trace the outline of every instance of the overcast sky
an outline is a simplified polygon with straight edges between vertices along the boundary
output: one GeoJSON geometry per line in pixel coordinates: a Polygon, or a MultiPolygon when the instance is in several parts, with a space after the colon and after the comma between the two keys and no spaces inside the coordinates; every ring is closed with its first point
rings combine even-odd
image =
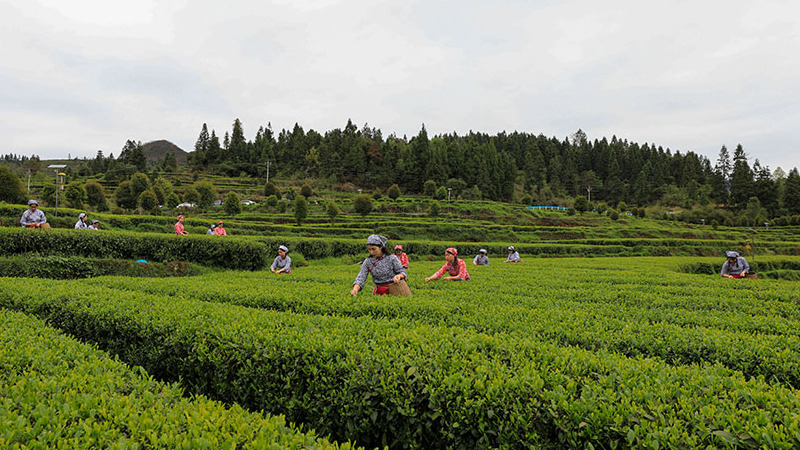
{"type": "Polygon", "coordinates": [[[247,139],[252,141],[259,126],[271,123],[275,133],[298,124],[321,132],[344,127],[349,118],[360,128],[366,123],[388,134],[415,136],[424,123],[430,137],[444,133],[519,131],[563,138],[582,128],[590,139],[612,136],[707,155],[714,163],[723,144],[731,151],[741,142],[753,163],[756,158],[772,169],[800,167],[800,2],[771,0],[683,1],[588,0],[400,1],[287,0],[283,1],[130,1],[0,0],[0,153],[35,154],[43,158],[93,157],[98,149],[118,155],[126,140],[168,140],[191,152],[204,122],[221,137],[239,117],[247,139]]]}

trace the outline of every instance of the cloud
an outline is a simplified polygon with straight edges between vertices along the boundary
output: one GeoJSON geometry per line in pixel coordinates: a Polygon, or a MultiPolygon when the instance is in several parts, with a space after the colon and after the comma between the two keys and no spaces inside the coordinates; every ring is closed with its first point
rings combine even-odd
{"type": "Polygon", "coordinates": [[[714,160],[720,147],[742,143],[752,158],[772,167],[797,167],[800,87],[796,82],[800,73],[800,36],[797,5],[781,0],[659,3],[613,0],[600,4],[586,0],[477,2],[431,1],[246,1],[224,4],[208,1],[110,3],[97,1],[40,0],[0,6],[0,38],[4,43],[0,77],[4,90],[0,94],[0,130],[7,139],[1,152],[34,153],[60,158],[64,152],[92,157],[98,148],[117,153],[127,139],[147,140],[167,139],[190,150],[204,122],[221,135],[240,117],[250,139],[258,127],[271,122],[275,130],[299,125],[322,132],[343,126],[348,119],[400,135],[415,136],[424,122],[430,135],[445,133],[520,131],[562,138],[582,127],[591,138],[617,137],[683,151],[695,150],[714,160]]]}

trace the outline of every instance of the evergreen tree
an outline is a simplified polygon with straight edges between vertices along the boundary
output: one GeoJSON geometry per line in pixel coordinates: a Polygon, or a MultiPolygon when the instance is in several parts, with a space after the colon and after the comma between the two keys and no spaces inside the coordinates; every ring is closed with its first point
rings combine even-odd
{"type": "Polygon", "coordinates": [[[793,168],[789,173],[785,181],[784,208],[791,214],[800,214],[800,174],[797,168],[793,168]]]}
{"type": "Polygon", "coordinates": [[[747,157],[741,145],[738,144],[734,152],[733,163],[733,168],[731,173],[730,196],[731,202],[735,207],[744,208],[753,193],[753,173],[747,161],[747,157]]]}
{"type": "Polygon", "coordinates": [[[198,181],[193,186],[199,197],[196,205],[202,209],[207,209],[211,207],[214,203],[216,199],[217,195],[217,191],[214,185],[207,181],[198,181]]]}
{"type": "Polygon", "coordinates": [[[304,196],[300,195],[295,198],[294,203],[294,215],[297,225],[301,225],[303,220],[307,217],[308,211],[308,204],[304,196]]]}
{"type": "Polygon", "coordinates": [[[141,210],[148,213],[152,213],[158,210],[158,200],[156,195],[151,188],[141,193],[138,198],[138,205],[141,210]]]}
{"type": "Polygon", "coordinates": [[[131,210],[135,209],[137,206],[138,196],[134,192],[131,186],[131,181],[124,181],[119,184],[114,194],[116,204],[121,208],[131,210]]]}
{"type": "Polygon", "coordinates": [[[368,195],[364,194],[359,194],[354,199],[354,208],[357,213],[363,216],[368,215],[372,210],[373,206],[372,201],[368,195]]]}
{"type": "Polygon", "coordinates": [[[0,167],[0,201],[4,201],[13,204],[25,204],[27,200],[26,198],[24,185],[17,175],[8,167],[4,165],[0,167]]]}
{"type": "Polygon", "coordinates": [[[398,185],[393,183],[387,191],[387,196],[393,200],[397,200],[400,197],[401,193],[398,185]]]}
{"type": "Polygon", "coordinates": [[[135,173],[131,178],[130,185],[132,192],[133,197],[138,199],[142,192],[151,189],[151,185],[150,178],[146,174],[142,173],[135,173]]]}
{"type": "Polygon", "coordinates": [[[313,195],[313,191],[311,187],[308,183],[304,183],[301,187],[300,192],[301,196],[305,197],[307,199],[313,195]]]}
{"type": "Polygon", "coordinates": [[[99,211],[107,207],[107,204],[104,190],[101,184],[94,182],[89,182],[84,185],[87,196],[87,203],[92,207],[99,211]]]}
{"type": "Polygon", "coordinates": [[[236,192],[230,191],[226,196],[223,202],[223,209],[227,215],[233,216],[240,213],[242,209],[240,196],[236,192]]]}
{"type": "Polygon", "coordinates": [[[340,211],[334,200],[332,200],[332,199],[328,201],[326,208],[326,212],[329,217],[331,221],[331,223],[334,223],[337,216],[339,215],[340,211]]]}
{"type": "Polygon", "coordinates": [[[727,204],[729,200],[730,186],[730,178],[732,167],[729,154],[727,148],[723,145],[720,151],[711,181],[713,199],[720,203],[727,204]]]}
{"type": "Polygon", "coordinates": [[[64,193],[64,197],[68,206],[78,209],[82,209],[87,200],[87,193],[82,183],[75,181],[69,183],[66,187],[64,193]]]}
{"type": "Polygon", "coordinates": [[[243,127],[241,122],[238,118],[234,121],[229,143],[226,146],[230,160],[237,163],[246,162],[247,158],[247,144],[244,135],[243,127]]]}

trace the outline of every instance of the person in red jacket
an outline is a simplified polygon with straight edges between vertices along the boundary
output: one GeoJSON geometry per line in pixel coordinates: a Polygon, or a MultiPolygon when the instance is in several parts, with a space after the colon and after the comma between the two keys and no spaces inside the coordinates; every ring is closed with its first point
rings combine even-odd
{"type": "Polygon", "coordinates": [[[403,250],[402,245],[396,245],[394,248],[394,252],[400,262],[402,267],[406,269],[408,269],[409,265],[409,260],[407,254],[403,252],[403,250]]]}
{"type": "Polygon", "coordinates": [[[451,247],[446,249],[445,254],[446,263],[435,273],[431,276],[424,279],[427,282],[436,279],[438,279],[447,272],[449,276],[446,276],[442,279],[451,281],[464,280],[471,280],[466,268],[466,264],[463,259],[457,258],[457,249],[451,247]]]}
{"type": "Polygon", "coordinates": [[[185,231],[183,223],[185,220],[185,216],[181,214],[177,216],[177,222],[174,227],[175,229],[175,234],[178,235],[186,235],[190,234],[186,231],[185,231]]]}

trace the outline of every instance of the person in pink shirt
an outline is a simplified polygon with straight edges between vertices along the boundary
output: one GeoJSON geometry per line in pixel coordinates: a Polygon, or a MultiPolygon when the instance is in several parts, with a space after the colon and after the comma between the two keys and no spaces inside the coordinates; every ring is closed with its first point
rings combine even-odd
{"type": "Polygon", "coordinates": [[[175,229],[175,234],[178,235],[186,235],[190,234],[186,231],[185,231],[183,223],[185,220],[185,216],[181,214],[177,216],[177,222],[174,227],[175,229]]]}
{"type": "Polygon", "coordinates": [[[403,252],[403,250],[402,245],[397,245],[394,247],[394,251],[395,255],[399,260],[403,268],[408,269],[409,265],[409,260],[407,254],[403,252]]]}
{"type": "Polygon", "coordinates": [[[216,235],[225,236],[228,234],[227,233],[223,226],[223,223],[224,222],[220,221],[216,223],[216,228],[215,226],[214,233],[216,235]]]}
{"type": "Polygon", "coordinates": [[[439,278],[446,273],[450,275],[443,278],[445,280],[457,281],[458,280],[470,280],[470,277],[467,271],[466,264],[463,259],[457,258],[457,249],[451,247],[446,249],[445,254],[446,263],[435,273],[431,276],[424,279],[427,282],[439,278]]]}

